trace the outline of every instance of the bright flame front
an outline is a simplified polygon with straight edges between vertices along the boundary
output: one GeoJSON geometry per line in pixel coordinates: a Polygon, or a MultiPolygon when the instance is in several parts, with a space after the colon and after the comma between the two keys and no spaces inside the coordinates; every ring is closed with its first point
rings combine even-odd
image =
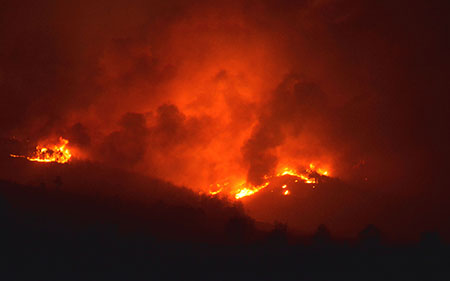
{"type": "MultiPolygon", "coordinates": [[[[290,176],[295,178],[294,182],[297,183],[300,181],[307,184],[317,184],[319,177],[327,176],[330,174],[327,170],[320,168],[316,169],[315,165],[311,163],[304,173],[300,173],[295,170],[288,167],[283,168],[277,173],[273,176],[267,176],[263,177],[268,181],[263,184],[259,186],[254,186],[243,181],[243,182],[235,186],[235,188],[231,188],[230,194],[236,199],[241,199],[241,198],[253,195],[268,186],[273,178],[277,177],[290,176]]],[[[224,190],[225,185],[230,187],[228,182],[224,185],[217,184],[215,185],[221,189],[214,191],[210,191],[209,194],[214,196],[220,193],[224,190]]],[[[282,194],[286,196],[290,195],[290,191],[286,189],[287,185],[285,184],[281,186],[283,190],[282,194]]],[[[315,185],[312,186],[315,188],[315,185]]]]}
{"type": "Polygon", "coordinates": [[[252,195],[269,185],[269,182],[267,182],[260,186],[248,187],[244,187],[240,189],[238,189],[234,197],[236,198],[234,199],[239,199],[244,197],[252,195]]]}
{"type": "Polygon", "coordinates": [[[30,161],[48,163],[52,162],[61,163],[67,163],[71,159],[72,155],[69,149],[66,147],[69,141],[61,137],[59,139],[59,144],[48,147],[40,146],[41,145],[36,146],[35,152],[30,156],[15,155],[13,154],[9,155],[12,157],[16,157],[25,158],[30,161]]]}

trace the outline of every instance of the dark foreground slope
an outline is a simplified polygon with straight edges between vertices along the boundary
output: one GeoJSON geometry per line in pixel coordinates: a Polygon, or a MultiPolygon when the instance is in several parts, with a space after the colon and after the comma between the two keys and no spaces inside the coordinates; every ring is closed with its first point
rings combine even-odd
{"type": "Polygon", "coordinates": [[[41,186],[28,186],[2,181],[0,185],[1,255],[0,269],[3,280],[184,280],[192,279],[197,280],[446,280],[450,277],[449,260],[449,247],[440,243],[437,234],[427,234],[419,245],[399,246],[385,245],[374,226],[361,233],[359,241],[334,241],[324,226],[312,237],[293,237],[288,234],[285,225],[277,224],[271,232],[258,230],[253,220],[246,216],[240,207],[227,202],[196,195],[185,201],[158,200],[153,202],[147,202],[110,196],[78,195],[73,192],[41,186]]]}

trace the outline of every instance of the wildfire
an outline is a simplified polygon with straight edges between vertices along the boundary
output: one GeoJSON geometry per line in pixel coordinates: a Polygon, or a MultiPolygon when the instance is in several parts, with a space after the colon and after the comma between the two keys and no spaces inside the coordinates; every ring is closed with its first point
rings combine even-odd
{"type": "Polygon", "coordinates": [[[321,168],[318,168],[316,169],[314,164],[310,163],[309,167],[311,168],[307,170],[309,171],[307,172],[312,172],[314,171],[320,175],[326,176],[328,175],[328,171],[321,168]]]}
{"type": "Polygon", "coordinates": [[[284,168],[282,172],[278,173],[277,176],[283,176],[288,175],[298,177],[302,176],[296,172],[296,171],[289,168],[284,168]]]}
{"type": "Polygon", "coordinates": [[[235,199],[239,199],[244,197],[252,195],[257,192],[266,187],[269,185],[269,182],[267,182],[262,185],[253,187],[243,187],[242,189],[238,189],[235,195],[235,199]]]}
{"type": "MultiPolygon", "coordinates": [[[[297,183],[300,181],[307,184],[312,184],[314,189],[317,183],[320,176],[327,176],[330,174],[327,170],[320,168],[316,169],[315,165],[311,163],[304,173],[300,173],[295,170],[288,167],[283,168],[280,172],[273,176],[267,176],[263,177],[268,181],[263,184],[259,186],[253,186],[248,184],[244,181],[243,183],[239,184],[235,188],[231,189],[231,195],[236,199],[240,199],[244,197],[250,196],[265,188],[271,183],[271,179],[277,177],[290,176],[295,178],[294,182],[297,183]]],[[[215,184],[219,189],[215,191],[210,191],[209,194],[213,196],[223,191],[229,185],[228,181],[225,185],[215,184]]],[[[285,196],[290,195],[290,191],[286,189],[288,184],[283,184],[281,187],[285,196]]]]}
{"type": "Polygon", "coordinates": [[[60,143],[50,148],[41,146],[40,145],[36,146],[36,149],[32,156],[26,156],[10,154],[11,157],[18,157],[25,158],[30,161],[48,163],[52,162],[61,163],[67,163],[71,159],[72,155],[70,150],[65,146],[70,142],[66,139],[60,137],[59,140],[60,143]]]}
{"type": "Polygon", "coordinates": [[[215,195],[221,192],[223,189],[222,188],[216,191],[212,191],[208,192],[212,195],[215,195]]]}
{"type": "MultiPolygon", "coordinates": [[[[310,162],[308,170],[307,168],[305,173],[299,173],[296,171],[292,169],[286,167],[280,172],[275,176],[279,177],[288,175],[291,176],[296,177],[300,179],[304,182],[309,184],[313,184],[317,183],[317,179],[313,176],[312,175],[316,174],[322,176],[328,176],[328,171],[324,169],[320,168],[316,168],[314,164],[310,162]]],[[[295,182],[298,182],[298,179],[296,179],[295,182]]]]}

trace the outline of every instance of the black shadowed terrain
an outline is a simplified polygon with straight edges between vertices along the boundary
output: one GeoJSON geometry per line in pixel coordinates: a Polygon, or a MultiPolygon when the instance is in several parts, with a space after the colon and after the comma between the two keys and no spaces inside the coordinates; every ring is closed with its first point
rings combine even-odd
{"type": "MultiPolygon", "coordinates": [[[[241,204],[194,193],[187,189],[176,187],[158,180],[140,179],[135,181],[136,186],[114,186],[106,180],[85,179],[76,190],[67,189],[63,173],[52,182],[35,185],[25,185],[4,181],[0,182],[0,204],[2,256],[1,271],[6,280],[78,280],[82,279],[127,280],[158,279],[183,280],[191,278],[202,280],[443,280],[450,276],[448,265],[450,249],[435,232],[424,233],[419,243],[403,245],[387,243],[380,229],[373,225],[369,225],[361,231],[355,239],[345,240],[335,238],[325,225],[320,225],[314,235],[301,235],[290,232],[288,224],[276,223],[272,226],[256,222],[245,214],[241,204]],[[150,196],[138,191],[144,185],[150,196]]],[[[112,172],[104,168],[97,170],[95,164],[78,164],[86,167],[94,174],[108,174],[112,172]]],[[[76,165],[52,167],[60,172],[66,170],[72,171],[82,169],[76,165]]],[[[114,170],[115,179],[127,178],[133,175],[114,170]]],[[[46,175],[53,174],[51,166],[46,175]]],[[[32,165],[23,160],[21,164],[32,165]]]]}

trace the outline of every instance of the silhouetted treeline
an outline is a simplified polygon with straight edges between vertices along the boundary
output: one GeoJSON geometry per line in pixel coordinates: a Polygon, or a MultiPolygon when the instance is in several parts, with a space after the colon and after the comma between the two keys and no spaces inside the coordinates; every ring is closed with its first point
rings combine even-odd
{"type": "Polygon", "coordinates": [[[297,237],[290,233],[288,225],[278,222],[273,225],[272,230],[262,230],[255,221],[245,215],[241,206],[222,200],[205,196],[197,196],[198,203],[173,205],[160,200],[152,204],[125,200],[115,197],[106,197],[78,195],[58,189],[50,189],[40,186],[25,186],[2,181],[0,185],[1,260],[0,265],[3,280],[83,280],[93,278],[97,280],[139,280],[153,278],[157,280],[165,279],[182,280],[194,278],[198,280],[445,280],[450,277],[449,260],[449,246],[442,243],[437,232],[424,233],[422,240],[418,245],[398,246],[389,245],[383,241],[382,233],[375,225],[369,225],[361,231],[355,241],[335,240],[326,225],[320,225],[312,237],[297,237]]]}

